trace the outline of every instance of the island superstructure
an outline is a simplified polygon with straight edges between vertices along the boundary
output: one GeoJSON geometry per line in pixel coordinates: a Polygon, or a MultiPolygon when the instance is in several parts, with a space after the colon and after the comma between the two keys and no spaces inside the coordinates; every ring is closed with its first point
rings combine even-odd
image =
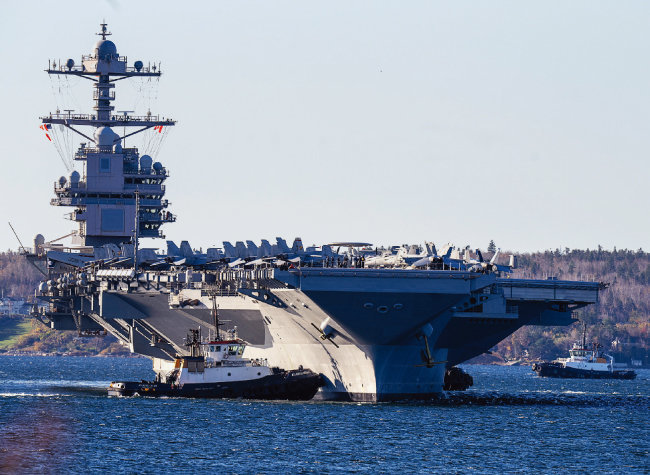
{"type": "Polygon", "coordinates": [[[114,82],[139,75],[160,75],[160,71],[138,61],[129,67],[102,24],[101,39],[90,56],[84,56],[80,67],[69,59],[65,66],[49,67],[47,73],[80,75],[95,81],[95,114],[53,114],[43,118],[44,125],[61,124],[66,127],[91,126],[92,136],[79,131],[86,140],[74,157],[84,165],[83,173],[60,179],[52,205],[74,207],[73,218],[81,224],[68,247],[45,243],[41,235],[35,240],[34,255],[47,256],[49,277],[38,286],[37,297],[50,305],[33,315],[52,328],[87,335],[109,332],[138,354],[151,358],[158,382],[171,378],[176,357],[188,355],[184,337],[193,329],[216,333],[210,310],[216,303],[220,317],[246,342],[245,358],[266,360],[270,366],[293,368],[303,366],[321,374],[325,383],[316,396],[328,400],[375,401],[428,398],[455,384],[446,377],[456,365],[483,353],[524,325],[567,325],[573,322],[573,311],[597,301],[600,283],[508,278],[516,260],[502,266],[498,251],[488,262],[479,250],[459,249],[449,244],[438,248],[432,243],[378,249],[369,243],[341,242],[305,247],[298,237],[290,247],[284,239],[223,243],[223,247],[197,251],[185,240],[179,246],[168,240],[166,252],[139,248],[139,237],[162,238],[161,226],[176,219],[167,210],[164,184],[169,172],[158,162],[121,143],[126,137],[144,130],[174,125],[174,121],[153,116],[133,117],[113,114],[114,82]],[[115,127],[136,128],[120,136],[115,127]]]}
{"type": "Polygon", "coordinates": [[[92,54],[82,56],[80,65],[76,65],[73,59],[68,59],[64,65],[51,61],[46,72],[51,75],[60,75],[81,77],[93,81],[94,114],[76,114],[71,111],[53,113],[41,118],[47,130],[54,125],[67,127],[89,141],[80,146],[74,157],[75,161],[81,162],[84,173],[83,180],[78,172],[73,171],[68,178],[62,177],[55,185],[53,205],[75,207],[70,218],[79,223],[79,229],[74,235],[73,243],[88,246],[99,246],[109,243],[120,244],[132,240],[136,219],[136,200],[139,206],[137,234],[141,237],[164,237],[160,230],[162,224],[174,221],[174,216],[167,211],[168,203],[163,197],[165,193],[164,182],[168,175],[164,167],[147,155],[139,156],[138,149],[123,147],[122,143],[126,138],[153,128],[160,129],[175,125],[175,121],[148,114],[144,116],[132,116],[127,113],[115,114],[113,104],[116,99],[115,89],[117,81],[140,77],[156,78],[161,75],[160,67],[147,65],[138,59],[129,67],[127,57],[119,55],[115,44],[106,37],[112,34],[107,31],[106,24],[101,24],[101,39],[96,44],[92,54]],[[91,137],[78,127],[90,127],[95,130],[91,137]],[[116,131],[117,127],[129,132],[120,136],[116,131]]]}

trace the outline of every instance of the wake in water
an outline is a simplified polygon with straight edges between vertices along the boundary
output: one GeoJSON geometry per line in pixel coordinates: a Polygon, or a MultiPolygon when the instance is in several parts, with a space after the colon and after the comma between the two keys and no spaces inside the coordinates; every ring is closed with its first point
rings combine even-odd
{"type": "Polygon", "coordinates": [[[35,380],[6,380],[0,388],[0,398],[15,397],[58,397],[81,396],[105,396],[107,392],[108,383],[96,381],[73,381],[35,380]]]}
{"type": "Polygon", "coordinates": [[[650,408],[650,395],[593,394],[583,392],[541,393],[518,393],[512,394],[497,392],[488,392],[482,393],[471,392],[467,393],[445,393],[434,399],[427,401],[416,403],[405,401],[409,404],[418,404],[455,407],[464,406],[532,406],[536,405],[543,406],[578,406],[591,407],[620,406],[650,408]]]}
{"type": "Polygon", "coordinates": [[[34,397],[55,397],[72,396],[70,395],[55,393],[44,393],[22,392],[0,392],[0,398],[11,398],[34,397]]]}
{"type": "MultiPolygon", "coordinates": [[[[398,401],[386,404],[399,404],[423,406],[456,407],[487,406],[565,406],[588,407],[624,407],[650,409],[650,395],[593,394],[585,393],[527,393],[511,394],[496,392],[472,393],[446,393],[432,399],[424,401],[398,401]]],[[[0,392],[0,398],[49,397],[108,397],[106,387],[72,385],[68,386],[45,387],[32,391],[0,392]]],[[[319,401],[318,404],[331,404],[325,401],[319,401]]],[[[172,399],[187,400],[186,398],[170,398],[172,399]]],[[[269,401],[259,401],[263,403],[269,403],[269,401]]],[[[339,402],[335,404],[349,404],[339,402]]]]}
{"type": "Polygon", "coordinates": [[[88,386],[61,386],[56,389],[64,391],[70,395],[76,395],[99,396],[107,396],[107,384],[106,387],[88,386]]]}

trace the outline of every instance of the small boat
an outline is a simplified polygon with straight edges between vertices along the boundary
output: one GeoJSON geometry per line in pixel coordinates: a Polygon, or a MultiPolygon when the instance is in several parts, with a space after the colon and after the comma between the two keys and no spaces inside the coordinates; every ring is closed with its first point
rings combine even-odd
{"type": "Polygon", "coordinates": [[[602,349],[602,345],[594,342],[588,346],[586,342],[586,326],[584,326],[582,342],[576,342],[573,347],[569,352],[569,358],[559,358],[551,362],[536,363],[531,367],[538,375],[544,377],[567,378],[610,379],[623,379],[630,380],[635,378],[636,374],[633,370],[623,369],[615,369],[615,365],[614,358],[610,355],[603,353],[602,349]]]}
{"type": "Polygon", "coordinates": [[[310,400],[322,385],[322,376],[301,366],[294,370],[286,370],[275,367],[269,367],[266,360],[243,358],[246,343],[233,332],[230,338],[201,342],[200,330],[191,330],[186,343],[190,348],[190,356],[177,356],[172,370],[166,374],[158,373],[154,381],[129,382],[112,382],[108,389],[108,396],[126,396],[216,398],[236,398],[278,400],[310,400]]]}

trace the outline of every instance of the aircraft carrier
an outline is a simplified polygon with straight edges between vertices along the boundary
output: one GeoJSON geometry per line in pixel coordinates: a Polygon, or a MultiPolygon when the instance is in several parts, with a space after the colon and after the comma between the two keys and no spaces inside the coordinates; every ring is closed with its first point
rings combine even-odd
{"type": "Polygon", "coordinates": [[[74,171],[55,182],[52,205],[72,208],[70,218],[79,224],[68,245],[37,235],[30,258],[47,263],[44,279],[35,294],[48,305],[35,306],[33,315],[52,328],[92,336],[111,333],[133,352],[151,358],[157,379],[164,382],[173,368],[175,356],[188,354],[185,338],[189,330],[200,328],[206,338],[215,333],[219,320],[249,343],[245,357],[266,359],[270,365],[293,368],[302,366],[322,374],[325,383],[316,398],[327,400],[376,401],[429,398],[457,385],[450,377],[455,366],[487,351],[523,325],[569,325],[575,310],[598,301],[599,283],[509,278],[516,261],[496,253],[485,259],[480,251],[432,244],[378,248],[369,243],[341,242],[305,247],[298,237],[291,246],[279,237],[275,241],[223,243],[223,247],[196,251],[185,240],[179,246],[168,240],[166,252],[140,247],[140,238],[163,238],[162,225],[176,221],[165,198],[168,170],[150,155],[126,144],[126,139],[141,133],[158,142],[176,121],[150,113],[140,116],[114,111],[115,87],[123,80],[156,80],[161,74],[159,63],[130,62],[120,53],[103,23],[96,46],[80,60],[50,61],[46,71],[52,78],[73,77],[86,78],[93,87],[94,112],[59,111],[41,118],[45,137],[55,143],[63,133],[79,134],[85,140],[72,155],[80,172],[74,171]]]}

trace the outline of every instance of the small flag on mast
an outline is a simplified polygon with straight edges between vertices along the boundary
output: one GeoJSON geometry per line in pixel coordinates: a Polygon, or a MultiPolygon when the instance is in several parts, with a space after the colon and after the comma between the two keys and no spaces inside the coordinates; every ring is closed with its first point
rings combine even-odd
{"type": "Polygon", "coordinates": [[[46,136],[49,141],[53,141],[48,133],[48,130],[52,129],[50,124],[42,124],[40,127],[40,129],[44,131],[46,136]]]}

